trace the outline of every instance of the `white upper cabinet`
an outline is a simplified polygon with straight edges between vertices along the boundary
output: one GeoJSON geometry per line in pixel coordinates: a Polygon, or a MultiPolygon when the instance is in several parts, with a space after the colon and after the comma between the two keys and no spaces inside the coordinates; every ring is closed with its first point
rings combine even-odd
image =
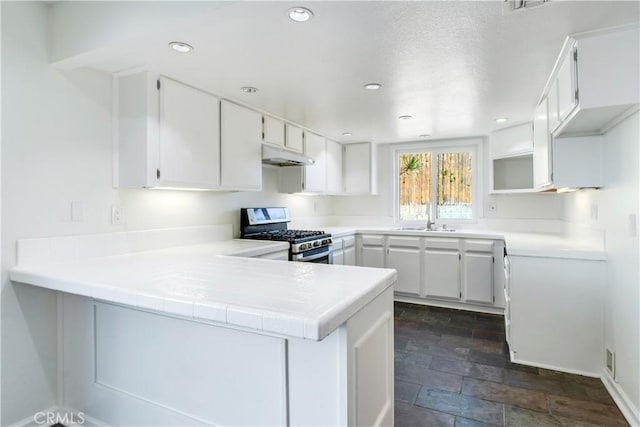
{"type": "Polygon", "coordinates": [[[554,136],[573,136],[589,134],[602,134],[622,118],[640,102],[640,46],[638,34],[639,28],[637,24],[624,27],[580,34],[567,38],[551,76],[546,93],[550,102],[549,111],[549,128],[554,136]],[[555,98],[554,89],[557,93],[557,124],[555,117],[555,98]]]}
{"type": "Polygon", "coordinates": [[[492,193],[501,193],[533,191],[533,139],[532,122],[503,129],[494,132],[490,135],[491,173],[492,193]]]}
{"type": "Polygon", "coordinates": [[[375,179],[375,147],[372,143],[367,142],[363,143],[343,144],[343,169],[344,189],[346,194],[375,194],[376,190],[375,179]]]}
{"type": "Polygon", "coordinates": [[[285,128],[285,147],[294,151],[299,152],[303,152],[304,144],[304,131],[300,128],[292,124],[286,123],[285,128]]]}
{"type": "Polygon", "coordinates": [[[315,160],[315,164],[304,166],[304,191],[314,193],[324,193],[326,190],[327,182],[326,139],[318,135],[309,132],[305,132],[304,150],[305,154],[315,160]]]}
{"type": "Polygon", "coordinates": [[[326,189],[328,194],[339,194],[343,192],[343,173],[342,169],[343,159],[343,149],[342,145],[334,141],[328,140],[326,142],[326,176],[327,182],[326,189]]]}
{"type": "Polygon", "coordinates": [[[559,110],[558,88],[559,84],[557,78],[553,83],[550,88],[547,96],[548,112],[548,124],[549,132],[554,132],[560,123],[559,110]]]}
{"type": "Polygon", "coordinates": [[[232,190],[262,190],[262,155],[261,151],[262,135],[262,115],[257,112],[222,99],[221,108],[221,188],[232,190]]]}
{"type": "Polygon", "coordinates": [[[493,132],[490,137],[490,151],[492,159],[530,154],[533,152],[533,144],[532,125],[530,122],[524,124],[503,129],[493,132]]]}
{"type": "Polygon", "coordinates": [[[118,131],[119,185],[126,187],[154,187],[216,189],[219,184],[219,159],[220,151],[219,128],[219,98],[192,87],[164,77],[158,77],[146,72],[142,72],[117,78],[118,104],[118,131]]]}
{"type": "Polygon", "coordinates": [[[535,188],[542,188],[551,185],[551,162],[550,135],[548,129],[548,111],[547,100],[545,97],[534,111],[533,136],[533,144],[534,148],[533,155],[533,177],[535,188]]]}
{"type": "Polygon", "coordinates": [[[281,147],[285,147],[285,123],[281,120],[268,116],[263,116],[263,142],[281,147]]]}

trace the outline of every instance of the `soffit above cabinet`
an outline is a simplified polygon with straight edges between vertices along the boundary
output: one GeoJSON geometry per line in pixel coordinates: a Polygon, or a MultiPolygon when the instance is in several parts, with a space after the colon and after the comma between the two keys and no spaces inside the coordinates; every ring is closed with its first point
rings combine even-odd
{"type": "Polygon", "coordinates": [[[315,130],[342,142],[364,141],[385,142],[417,140],[422,133],[437,138],[487,134],[497,127],[494,118],[507,115],[513,124],[529,120],[532,107],[546,81],[560,47],[568,34],[638,21],[639,2],[576,2],[556,1],[528,10],[504,14],[502,2],[313,2],[308,4],[315,16],[307,23],[290,22],[286,11],[297,3],[279,2],[60,2],[49,4],[53,64],[61,68],[89,67],[109,72],[143,66],[218,95],[247,104],[315,130]],[[194,45],[193,53],[179,54],[169,49],[167,43],[178,40],[194,45]],[[381,90],[364,90],[364,83],[382,82],[381,90]],[[257,86],[258,92],[247,94],[239,90],[243,86],[257,86]],[[412,120],[397,120],[401,115],[412,115],[412,120]],[[345,131],[354,136],[343,137],[345,131]]]}

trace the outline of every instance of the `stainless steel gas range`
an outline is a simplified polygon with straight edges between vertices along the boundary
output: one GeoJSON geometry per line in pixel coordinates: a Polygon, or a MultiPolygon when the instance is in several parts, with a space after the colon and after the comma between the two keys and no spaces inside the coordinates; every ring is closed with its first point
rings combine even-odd
{"type": "Polygon", "coordinates": [[[332,253],[332,242],[331,235],[323,231],[307,230],[291,230],[287,228],[287,224],[290,220],[288,209],[283,207],[271,207],[267,208],[242,208],[240,225],[241,233],[241,238],[263,240],[286,241],[290,243],[289,256],[290,261],[310,262],[332,264],[333,260],[332,253]]]}

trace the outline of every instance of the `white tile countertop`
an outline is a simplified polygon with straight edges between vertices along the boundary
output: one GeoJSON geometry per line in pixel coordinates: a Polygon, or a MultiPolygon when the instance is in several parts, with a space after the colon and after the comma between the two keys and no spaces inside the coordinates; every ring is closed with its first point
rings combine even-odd
{"type": "MultiPolygon", "coordinates": [[[[287,249],[288,243],[241,240],[228,240],[219,242],[86,258],[75,255],[66,260],[33,261],[18,265],[10,270],[11,280],[63,292],[160,311],[170,314],[202,319],[310,340],[321,340],[395,282],[396,274],[394,270],[277,261],[237,257],[224,255],[248,255],[264,253],[266,247],[272,250],[287,249]]],[[[47,243],[47,239],[34,239],[40,244],[50,248],[60,243],[47,243]]]]}
{"type": "Polygon", "coordinates": [[[598,238],[582,238],[567,234],[557,233],[535,233],[513,232],[488,229],[464,229],[453,232],[441,231],[401,230],[396,227],[358,227],[350,226],[335,227],[321,227],[336,238],[358,233],[367,234],[401,235],[427,237],[474,238],[504,240],[509,255],[521,256],[577,259],[606,260],[606,254],[603,240],[598,238]]]}

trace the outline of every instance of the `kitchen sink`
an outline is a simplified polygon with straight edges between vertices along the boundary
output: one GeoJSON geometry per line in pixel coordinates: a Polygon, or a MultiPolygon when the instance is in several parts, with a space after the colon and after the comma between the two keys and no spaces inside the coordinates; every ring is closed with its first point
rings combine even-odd
{"type": "Polygon", "coordinates": [[[398,227],[397,230],[402,231],[411,231],[432,232],[456,232],[457,230],[455,229],[438,227],[430,230],[425,227],[398,227]]]}

